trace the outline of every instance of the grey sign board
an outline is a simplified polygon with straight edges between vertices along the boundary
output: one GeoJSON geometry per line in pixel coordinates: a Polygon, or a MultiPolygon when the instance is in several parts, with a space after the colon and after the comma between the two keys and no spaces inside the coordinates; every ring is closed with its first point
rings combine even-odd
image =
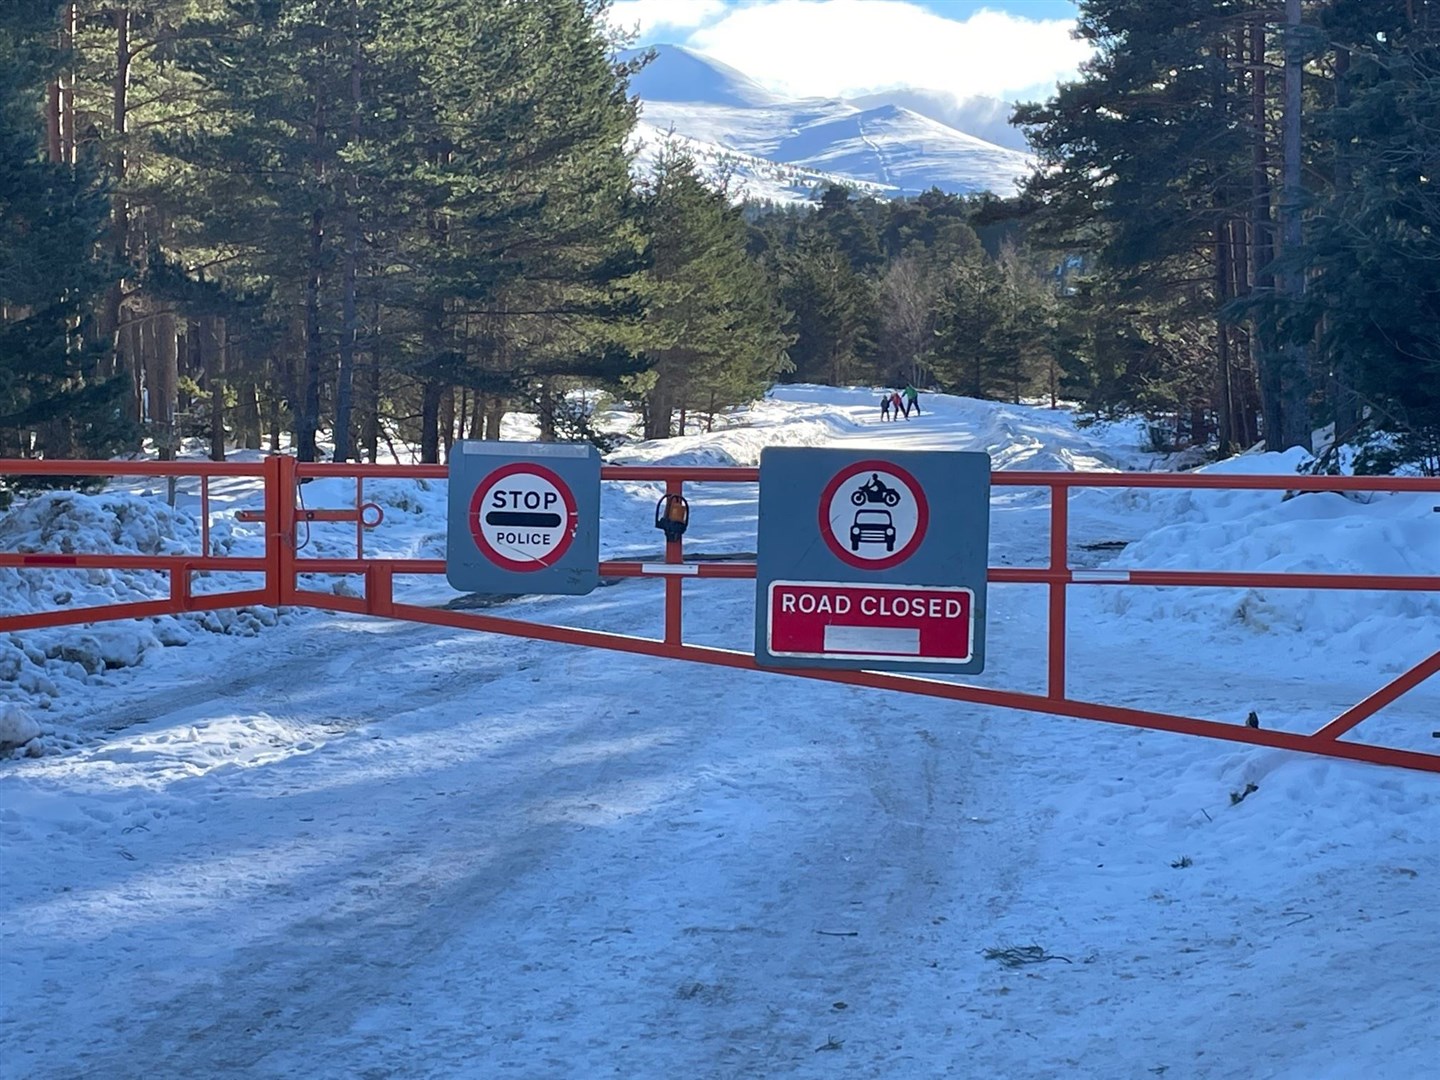
{"type": "Polygon", "coordinates": [[[974,673],[983,671],[989,524],[990,458],[985,453],[788,448],[767,448],[761,455],[756,608],[756,659],[762,666],[974,673]]]}
{"type": "Polygon", "coordinates": [[[464,441],[454,445],[450,461],[447,526],[447,579],[454,588],[466,591],[508,594],[528,593],[578,595],[589,593],[598,585],[600,462],[598,451],[590,445],[464,441]]]}

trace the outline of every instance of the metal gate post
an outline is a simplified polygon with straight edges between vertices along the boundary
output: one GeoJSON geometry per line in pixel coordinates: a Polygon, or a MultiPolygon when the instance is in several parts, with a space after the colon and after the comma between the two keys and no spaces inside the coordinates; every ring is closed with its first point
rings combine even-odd
{"type": "MultiPolygon", "coordinates": [[[[681,645],[683,636],[682,631],[682,577],[675,574],[668,574],[665,579],[664,641],[668,645],[681,645]]],[[[673,541],[667,540],[665,547],[665,563],[670,565],[679,564],[683,561],[683,536],[673,541]]],[[[667,479],[665,483],[666,496],[683,495],[683,480],[667,479]]]]}
{"type": "Polygon", "coordinates": [[[1051,511],[1049,564],[1048,665],[1047,697],[1054,699],[1064,699],[1066,695],[1066,637],[1068,562],[1068,507],[1069,485],[1062,483],[1053,483],[1050,488],[1051,498],[1051,511]]]}
{"type": "Polygon", "coordinates": [[[292,602],[296,588],[295,575],[295,528],[296,462],[291,456],[275,455],[264,459],[264,519],[266,523],[265,544],[266,579],[264,589],[267,606],[278,608],[292,602]]]}

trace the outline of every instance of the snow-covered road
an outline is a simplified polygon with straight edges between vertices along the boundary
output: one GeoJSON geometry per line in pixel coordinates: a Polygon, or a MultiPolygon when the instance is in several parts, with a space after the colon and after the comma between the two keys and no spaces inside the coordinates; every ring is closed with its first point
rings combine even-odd
{"type": "MultiPolygon", "coordinates": [[[[308,613],[243,640],[209,635],[99,678],[53,704],[47,723],[73,733],[68,751],[0,764],[0,1077],[1294,1077],[1418,1078],[1439,1061],[1440,777],[789,679],[420,626],[308,613]]],[[[1302,727],[1362,697],[1440,635],[1440,597],[1393,598],[1345,625],[1331,598],[1254,597],[1192,608],[1077,590],[1072,678],[1078,695],[1302,727]],[[1298,619],[1347,646],[1340,661],[1298,619]]],[[[758,407],[747,426],[653,452],[745,458],[763,441],[986,449],[1016,468],[1143,464],[1118,430],[1105,438],[1046,411],[925,398],[925,417],[880,427],[862,396],[813,388],[758,407]]],[[[1264,500],[1218,509],[1199,500],[1076,497],[1076,541],[1136,540],[1171,529],[1170,555],[1213,570],[1232,553],[1215,531],[1242,520],[1235,545],[1268,535],[1286,559],[1349,559],[1356,520],[1422,537],[1419,507],[1347,505],[1348,518],[1264,500]]],[[[992,589],[988,684],[1033,690],[1043,677],[1043,590],[992,589]]],[[[633,579],[580,598],[532,598],[505,606],[517,616],[653,636],[659,631],[659,587],[633,579]]],[[[710,580],[687,584],[687,639],[748,649],[754,585],[710,580]]],[[[992,563],[1039,564],[1046,541],[1044,500],[1001,488],[993,511],[992,563]]],[[[753,504],[718,486],[694,494],[695,547],[753,551],[753,504]]],[[[1393,741],[1440,716],[1440,687],[1425,686],[1374,721],[1393,741]]],[[[631,509],[643,529],[607,525],[607,551],[649,546],[649,488],[607,495],[607,515],[631,509]]],[[[406,529],[433,536],[444,502],[433,495],[406,529]]]]}

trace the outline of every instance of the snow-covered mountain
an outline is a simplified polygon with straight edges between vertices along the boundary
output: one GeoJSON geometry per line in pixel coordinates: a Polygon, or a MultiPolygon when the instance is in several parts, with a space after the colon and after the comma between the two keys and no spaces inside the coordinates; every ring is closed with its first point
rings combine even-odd
{"type": "Polygon", "coordinates": [[[779,203],[808,202],[831,183],[847,185],[863,193],[882,198],[893,197],[895,189],[851,176],[790,163],[783,163],[728,148],[720,144],[661,129],[642,121],[637,125],[633,142],[637,173],[644,175],[667,144],[683,148],[694,159],[701,174],[712,184],[723,187],[735,200],[754,199],[779,203]]]}
{"type": "Polygon", "coordinates": [[[954,129],[1002,147],[1024,152],[1027,146],[1023,132],[1008,123],[1013,105],[1000,99],[979,94],[959,101],[946,92],[911,88],[897,88],[847,99],[851,104],[864,110],[882,105],[898,105],[954,129]]]}
{"type": "Polygon", "coordinates": [[[702,161],[736,155],[730,174],[752,196],[790,200],[806,198],[816,183],[776,183],[761,164],[736,165],[739,160],[770,163],[782,177],[836,178],[884,196],[915,195],[933,187],[960,194],[988,191],[1009,195],[1032,166],[1026,154],[972,136],[890,100],[871,97],[873,105],[823,98],[788,100],[771,93],[735,69],[678,45],[655,45],[656,58],[630,81],[642,104],[642,118],[651,133],[680,135],[702,161]]]}

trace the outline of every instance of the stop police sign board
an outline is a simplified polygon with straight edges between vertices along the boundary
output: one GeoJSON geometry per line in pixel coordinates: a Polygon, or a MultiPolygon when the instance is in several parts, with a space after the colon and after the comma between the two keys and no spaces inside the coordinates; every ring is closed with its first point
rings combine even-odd
{"type": "Polygon", "coordinates": [[[460,590],[506,594],[529,593],[575,595],[590,593],[598,584],[600,461],[597,449],[587,445],[466,441],[456,444],[451,454],[447,530],[447,580],[460,590]]]}
{"type": "Polygon", "coordinates": [[[763,666],[976,673],[983,670],[989,509],[989,457],[982,453],[824,450],[803,448],[770,448],[762,453],[760,475],[760,525],[757,554],[756,659],[763,666]]]}
{"type": "Polygon", "coordinates": [[[569,548],[580,525],[575,499],[567,484],[552,470],[535,462],[521,461],[502,466],[484,477],[476,487],[470,501],[467,522],[478,548],[495,564],[507,570],[528,573],[547,568],[560,560],[569,548]]]}

